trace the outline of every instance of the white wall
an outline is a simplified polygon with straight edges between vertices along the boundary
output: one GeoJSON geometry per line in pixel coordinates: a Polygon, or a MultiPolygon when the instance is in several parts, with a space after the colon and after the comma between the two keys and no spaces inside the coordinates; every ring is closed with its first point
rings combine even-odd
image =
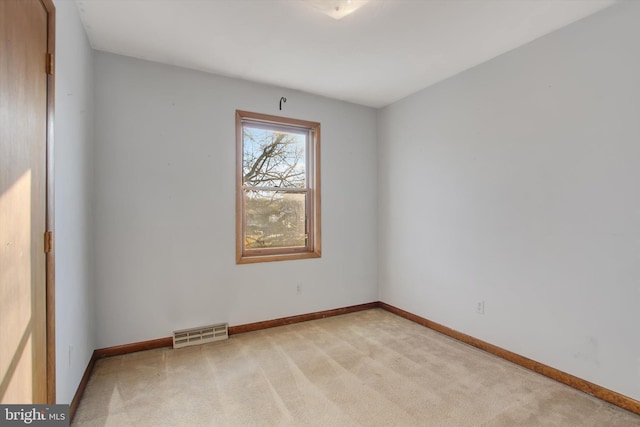
{"type": "Polygon", "coordinates": [[[56,301],[56,381],[57,403],[70,403],[95,347],[94,334],[94,324],[92,216],[93,158],[93,52],[90,48],[74,2],[65,0],[55,0],[56,20],[55,122],[54,137],[55,183],[55,239],[56,301]]]}
{"type": "Polygon", "coordinates": [[[235,325],[369,302],[377,300],[376,241],[376,113],[373,109],[292,91],[105,53],[96,53],[96,225],[96,259],[98,348],[169,336],[173,330],[224,321],[235,325]],[[322,258],[246,265],[235,265],[235,109],[271,114],[322,122],[322,258]],[[282,112],[278,110],[280,96],[288,97],[282,112]],[[302,284],[302,294],[296,295],[296,284],[302,284]]]}
{"type": "Polygon", "coordinates": [[[379,279],[381,300],[468,334],[640,400],[640,124],[640,2],[625,2],[402,100],[378,112],[379,201],[379,279]],[[485,301],[485,315],[476,314],[476,302],[485,301]]]}

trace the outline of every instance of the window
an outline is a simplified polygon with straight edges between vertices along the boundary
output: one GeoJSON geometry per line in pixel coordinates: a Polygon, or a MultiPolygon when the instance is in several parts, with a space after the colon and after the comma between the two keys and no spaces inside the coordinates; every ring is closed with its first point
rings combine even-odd
{"type": "Polygon", "coordinates": [[[311,122],[236,110],[237,167],[236,236],[236,263],[247,263],[321,257],[320,214],[320,123],[311,122]]]}

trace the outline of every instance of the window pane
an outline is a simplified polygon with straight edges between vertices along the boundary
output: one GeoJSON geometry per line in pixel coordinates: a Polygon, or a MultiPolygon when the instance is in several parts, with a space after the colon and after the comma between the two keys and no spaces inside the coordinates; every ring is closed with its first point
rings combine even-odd
{"type": "Polygon", "coordinates": [[[246,229],[245,238],[245,245],[246,249],[293,247],[306,247],[305,217],[306,193],[298,193],[275,191],[264,191],[246,190],[245,195],[246,229]]]}
{"type": "Polygon", "coordinates": [[[305,154],[306,148],[306,134],[302,132],[290,131],[285,128],[274,130],[246,124],[243,127],[243,182],[245,186],[256,187],[306,188],[306,158],[305,154]]]}

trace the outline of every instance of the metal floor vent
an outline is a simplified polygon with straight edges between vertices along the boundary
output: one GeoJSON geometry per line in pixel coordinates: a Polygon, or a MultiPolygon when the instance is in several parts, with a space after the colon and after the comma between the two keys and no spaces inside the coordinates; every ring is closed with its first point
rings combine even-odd
{"type": "Polygon", "coordinates": [[[196,345],[227,339],[228,337],[228,324],[226,323],[219,324],[196,328],[177,331],[173,332],[173,348],[178,348],[196,345]]]}

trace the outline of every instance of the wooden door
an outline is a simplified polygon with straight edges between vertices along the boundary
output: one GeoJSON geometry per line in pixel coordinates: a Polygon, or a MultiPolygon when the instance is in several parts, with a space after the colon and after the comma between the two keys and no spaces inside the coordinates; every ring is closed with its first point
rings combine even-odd
{"type": "Polygon", "coordinates": [[[45,233],[47,229],[47,149],[50,142],[50,112],[51,100],[49,59],[52,10],[50,1],[45,4],[39,0],[0,0],[0,403],[48,403],[47,363],[47,260],[45,252],[45,233]]]}

